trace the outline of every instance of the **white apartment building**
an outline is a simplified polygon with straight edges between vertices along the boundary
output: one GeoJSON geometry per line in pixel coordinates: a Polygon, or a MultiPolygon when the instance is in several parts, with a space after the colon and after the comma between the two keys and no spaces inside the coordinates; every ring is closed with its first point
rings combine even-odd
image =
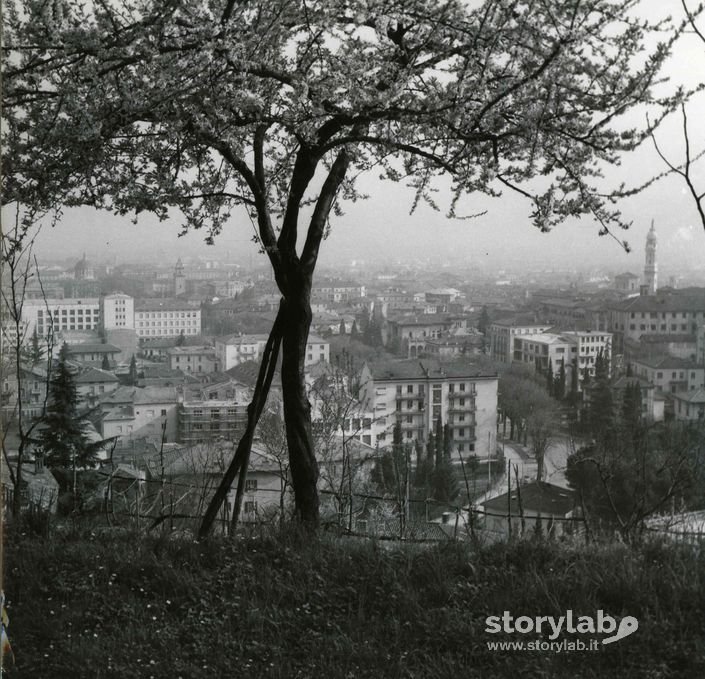
{"type": "Polygon", "coordinates": [[[215,339],[215,352],[218,369],[221,371],[226,371],[244,362],[252,360],[257,361],[262,353],[268,339],[268,335],[262,334],[254,334],[248,335],[234,334],[215,339]]]}
{"type": "Polygon", "coordinates": [[[600,356],[608,362],[608,366],[611,372],[612,346],[612,334],[607,332],[586,330],[588,331],[564,331],[560,335],[574,342],[576,347],[577,365],[580,379],[582,380],[587,371],[591,377],[595,375],[595,364],[598,356],[600,356]]]}
{"type": "MultiPolygon", "coordinates": [[[[219,370],[224,371],[250,360],[259,361],[268,339],[267,334],[255,334],[247,335],[235,334],[215,339],[215,351],[219,370]]],[[[313,334],[309,334],[307,341],[304,364],[306,368],[320,362],[330,362],[330,346],[327,341],[313,334]]]]}
{"type": "Polygon", "coordinates": [[[100,317],[103,330],[121,329],[134,329],[135,314],[134,309],[134,300],[131,296],[118,292],[102,296],[100,302],[100,317]]]}
{"type": "Polygon", "coordinates": [[[200,305],[185,300],[169,299],[144,299],[135,301],[134,308],[134,328],[139,338],[156,338],[177,337],[182,334],[186,336],[199,335],[201,331],[201,312],[200,305]]]}
{"type": "Polygon", "coordinates": [[[371,424],[376,433],[376,440],[391,442],[393,427],[399,422],[404,442],[426,441],[430,432],[434,430],[438,418],[450,426],[453,458],[468,454],[481,457],[494,456],[496,441],[498,374],[481,370],[468,360],[441,362],[435,359],[370,362],[364,366],[361,375],[361,396],[365,409],[375,413],[371,424]]]}

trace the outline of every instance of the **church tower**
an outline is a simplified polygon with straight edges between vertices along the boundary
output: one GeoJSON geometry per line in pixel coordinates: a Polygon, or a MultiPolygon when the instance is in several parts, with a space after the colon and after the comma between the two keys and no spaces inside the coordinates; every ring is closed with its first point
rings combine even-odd
{"type": "Polygon", "coordinates": [[[186,293],[186,277],[184,271],[183,265],[181,259],[179,258],[176,264],[174,272],[174,295],[178,297],[186,293]]]}
{"type": "Polygon", "coordinates": [[[653,219],[646,241],[646,255],[644,273],[644,284],[647,290],[647,295],[655,295],[657,290],[657,270],[656,253],[657,239],[653,219]]]}

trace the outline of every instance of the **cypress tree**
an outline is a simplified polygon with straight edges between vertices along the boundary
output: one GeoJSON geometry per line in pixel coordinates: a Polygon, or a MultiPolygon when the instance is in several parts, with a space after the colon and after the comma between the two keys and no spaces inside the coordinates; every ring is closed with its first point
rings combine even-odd
{"type": "Polygon", "coordinates": [[[442,420],[440,414],[436,420],[435,443],[435,465],[436,469],[440,468],[443,459],[444,439],[444,433],[442,420]]]}
{"type": "Polygon", "coordinates": [[[556,382],[555,395],[558,400],[562,400],[565,396],[566,382],[566,375],[565,364],[564,360],[561,360],[558,377],[556,382]]]}
{"type": "Polygon", "coordinates": [[[101,364],[101,368],[104,370],[110,370],[110,364],[109,362],[108,355],[104,353],[101,364]]]}
{"type": "Polygon", "coordinates": [[[554,395],[554,373],[553,369],[552,360],[549,358],[546,377],[546,382],[547,390],[549,395],[554,395]]]}
{"type": "Polygon", "coordinates": [[[449,425],[445,424],[443,428],[443,460],[449,461],[451,457],[451,429],[449,425]]]}

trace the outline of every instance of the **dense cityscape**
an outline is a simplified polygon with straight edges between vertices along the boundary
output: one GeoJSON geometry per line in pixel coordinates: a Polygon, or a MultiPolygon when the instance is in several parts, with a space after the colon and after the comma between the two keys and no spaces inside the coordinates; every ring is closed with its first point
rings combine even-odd
{"type": "MultiPolygon", "coordinates": [[[[385,461],[398,444],[412,450],[407,463],[414,476],[410,503],[426,501],[423,519],[442,522],[450,507],[471,506],[506,492],[505,469],[513,462],[521,468],[523,480],[551,483],[570,496],[565,475],[568,455],[581,437],[572,429],[591,402],[597,365],[602,361],[617,404],[630,385],[638,385],[644,422],[702,420],[705,409],[705,289],[680,276],[659,277],[657,232],[653,224],[646,239],[643,272],[588,276],[562,271],[536,271],[516,278],[506,270],[483,280],[456,269],[436,265],[366,266],[363,261],[319,275],[311,294],[312,320],[304,360],[306,382],[316,428],[324,520],[345,522],[349,530],[390,532],[390,518],[351,497],[360,492],[382,496],[395,485],[381,475],[385,461]],[[540,436],[508,434],[504,420],[511,404],[500,388],[518,366],[525,368],[526,378],[549,383],[548,422],[540,436]],[[476,498],[462,491],[461,463],[471,463],[476,498]],[[443,440],[443,455],[435,456],[434,439],[443,440]],[[428,498],[438,504],[429,513],[428,498]]],[[[154,483],[209,472],[217,480],[211,457],[226,460],[243,433],[261,359],[280,299],[269,271],[215,260],[178,260],[172,264],[96,264],[84,254],[73,263],[39,264],[21,280],[5,279],[4,286],[23,295],[16,313],[5,307],[2,395],[7,460],[15,459],[25,433],[53,411],[52,377],[60,364],[76,390],[76,417],[82,420],[82,436],[94,443],[90,466],[99,477],[87,497],[75,498],[76,486],[62,487],[48,469],[62,465],[75,471],[76,463],[60,445],[25,449],[37,462],[24,464],[23,502],[43,501],[55,512],[63,490],[70,491],[64,502],[98,502],[119,465],[121,478],[154,483]],[[12,347],[19,348],[19,372],[13,358],[12,347]]],[[[285,439],[282,408],[276,378],[263,425],[279,431],[257,432],[241,511],[245,520],[271,519],[291,492],[281,447],[285,439]]],[[[178,514],[197,518],[193,497],[184,496],[178,514]]],[[[195,481],[192,495],[200,497],[205,490],[195,481]]],[[[233,492],[225,514],[232,515],[233,492]]]]}

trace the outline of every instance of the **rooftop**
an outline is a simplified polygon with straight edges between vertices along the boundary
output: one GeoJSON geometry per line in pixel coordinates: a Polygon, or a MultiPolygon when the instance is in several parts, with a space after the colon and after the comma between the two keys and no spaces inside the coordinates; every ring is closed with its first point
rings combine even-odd
{"type": "Polygon", "coordinates": [[[640,295],[613,304],[609,307],[619,311],[640,312],[666,312],[670,311],[677,312],[705,312],[705,288],[692,288],[677,290],[670,288],[665,288],[659,291],[654,295],[640,295]]]}
{"type": "Polygon", "coordinates": [[[120,381],[113,373],[100,369],[94,368],[90,368],[74,378],[75,384],[95,383],[99,382],[106,383],[112,383],[120,381]]]}
{"type": "Polygon", "coordinates": [[[576,507],[576,493],[572,490],[548,483],[535,481],[512,490],[510,499],[507,493],[485,501],[482,505],[486,511],[500,511],[506,513],[509,499],[514,508],[512,513],[519,514],[519,491],[521,495],[521,503],[524,510],[539,512],[556,516],[565,516],[576,507]]]}
{"type": "Polygon", "coordinates": [[[388,360],[373,362],[368,362],[367,366],[376,381],[412,379],[417,380],[455,378],[497,378],[497,372],[482,366],[467,359],[459,359],[451,361],[442,361],[431,357],[430,359],[388,360]]]}
{"type": "Polygon", "coordinates": [[[140,299],[135,301],[134,308],[135,312],[144,311],[165,311],[200,310],[200,304],[186,300],[167,298],[149,298],[147,299],[140,299]]]}
{"type": "Polygon", "coordinates": [[[79,344],[73,344],[67,345],[68,354],[99,353],[117,353],[122,352],[120,348],[111,344],[105,343],[83,343],[79,344]]]}

